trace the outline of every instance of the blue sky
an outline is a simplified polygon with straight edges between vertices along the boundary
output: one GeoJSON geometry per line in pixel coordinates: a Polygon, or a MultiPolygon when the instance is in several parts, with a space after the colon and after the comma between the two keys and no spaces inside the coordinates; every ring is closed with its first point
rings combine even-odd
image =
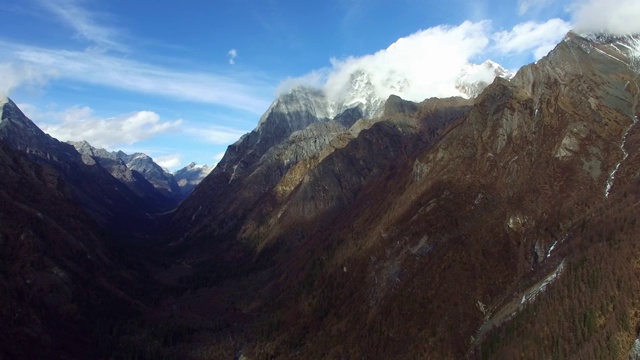
{"type": "MultiPolygon", "coordinates": [[[[622,20],[635,24],[640,16],[637,0],[621,0],[612,16],[601,16],[605,0],[435,1],[413,0],[330,0],[318,2],[263,0],[242,0],[223,2],[200,0],[181,2],[158,0],[24,0],[18,1],[0,0],[0,92],[8,95],[44,130],[62,140],[87,140],[96,146],[128,152],[144,151],[165,167],[174,170],[191,162],[215,164],[230,144],[255,127],[260,117],[280,90],[288,84],[306,83],[328,87],[354,66],[379,68],[380,64],[400,69],[413,78],[430,76],[429,71],[417,70],[425,59],[442,58],[480,63],[489,57],[511,70],[542,57],[572,27],[629,31],[622,20]],[[441,52],[438,44],[452,45],[441,52]]],[[[416,88],[415,97],[428,97],[429,89],[416,88]]]]}

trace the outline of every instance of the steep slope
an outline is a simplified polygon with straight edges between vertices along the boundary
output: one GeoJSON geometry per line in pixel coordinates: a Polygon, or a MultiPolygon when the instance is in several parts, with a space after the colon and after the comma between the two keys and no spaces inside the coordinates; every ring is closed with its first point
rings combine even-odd
{"type": "MultiPolygon", "coordinates": [[[[309,89],[299,88],[277,98],[261,119],[257,128],[229,147],[223,158],[213,171],[178,209],[171,228],[177,230],[176,235],[181,238],[193,237],[205,228],[212,228],[216,232],[224,233],[239,222],[262,195],[277,183],[285,169],[293,165],[297,159],[282,158],[277,151],[272,150],[275,146],[283,143],[293,134],[310,126],[345,127],[336,122],[330,122],[330,110],[325,96],[319,91],[309,89]],[[200,200],[205,198],[214,200],[204,203],[200,200]]],[[[312,146],[318,141],[327,141],[332,137],[329,132],[324,140],[308,139],[312,146]]]]}
{"type": "Polygon", "coordinates": [[[154,162],[152,158],[145,154],[141,153],[136,153],[129,155],[119,150],[115,155],[119,159],[125,162],[128,168],[141,174],[159,191],[166,197],[176,200],[182,200],[184,197],[173,175],[154,162]]]}
{"type": "Polygon", "coordinates": [[[149,157],[143,154],[139,154],[127,155],[121,151],[115,152],[110,152],[104,149],[99,149],[92,146],[87,141],[67,142],[74,147],[82,156],[82,161],[88,165],[93,165],[97,163],[104,168],[115,178],[119,180],[148,203],[149,208],[157,209],[157,211],[165,211],[173,209],[177,204],[177,200],[181,198],[180,192],[173,193],[178,190],[171,188],[175,181],[171,175],[164,172],[164,170],[149,157]],[[143,173],[139,173],[138,169],[147,170],[143,173]],[[150,183],[152,179],[155,183],[150,183]]]}
{"type": "Polygon", "coordinates": [[[99,342],[112,348],[118,341],[121,333],[115,323],[124,323],[136,317],[141,307],[139,301],[131,296],[141,284],[150,284],[149,279],[135,273],[127,255],[122,253],[75,200],[72,189],[61,174],[51,165],[36,165],[24,154],[11,148],[0,141],[0,202],[0,288],[0,357],[4,359],[38,359],[101,358],[110,356],[112,350],[99,346],[99,342]]]}
{"type": "MultiPolygon", "coordinates": [[[[221,162],[165,223],[167,245],[145,255],[156,279],[171,289],[154,298],[153,281],[141,275],[143,266],[115,248],[102,231],[128,214],[118,209],[136,194],[71,148],[40,132],[9,100],[4,106],[0,126],[0,196],[4,206],[0,208],[0,321],[10,327],[0,327],[0,357],[25,358],[61,354],[60,358],[270,358],[385,359],[626,358],[637,343],[640,321],[640,246],[636,240],[640,225],[640,128],[636,127],[640,95],[640,36],[568,35],[547,57],[523,68],[509,80],[497,77],[489,86],[465,87],[474,98],[428,99],[418,104],[393,96],[380,102],[366,73],[354,73],[346,98],[330,100],[321,92],[301,87],[279,97],[260,120],[258,127],[230,147],[221,162]],[[133,321],[140,310],[148,314],[149,323],[133,321]]],[[[128,210],[136,222],[147,208],[138,205],[128,210]]]]}
{"type": "Polygon", "coordinates": [[[74,196],[87,210],[90,215],[101,225],[113,232],[130,236],[134,234],[144,237],[143,232],[150,228],[151,220],[146,213],[153,211],[141,197],[137,195],[98,164],[88,165],[84,163],[82,157],[71,145],[60,142],[40,130],[32,121],[28,119],[12,101],[8,99],[2,106],[2,114],[0,124],[0,140],[13,148],[26,154],[35,162],[44,166],[51,166],[59,172],[71,190],[74,196]]]}
{"type": "Polygon", "coordinates": [[[638,77],[638,41],[636,37],[581,36],[571,33],[545,58],[520,70],[511,81],[498,78],[467,107],[458,100],[430,100],[418,105],[391,98],[385,104],[386,114],[375,120],[360,120],[343,129],[335,128],[335,120],[323,120],[298,132],[281,135],[285,142],[272,142],[251,161],[236,161],[251,152],[231,146],[225,176],[222,168],[207,178],[173,220],[180,232],[186,263],[197,265],[195,253],[203,263],[233,266],[241,272],[225,272],[218,268],[192,266],[190,278],[225,292],[227,279],[243,279],[250,286],[236,307],[257,319],[240,347],[248,358],[528,358],[624,356],[632,346],[639,317],[637,246],[633,240],[636,231],[637,153],[639,131],[635,128],[640,84],[638,77]],[[315,139],[323,145],[306,155],[297,144],[314,144],[315,139]],[[323,138],[332,129],[339,129],[333,137],[323,138]],[[327,128],[318,134],[312,131],[320,126],[327,128]],[[242,171],[234,174],[236,164],[242,171]]]}
{"type": "MultiPolygon", "coordinates": [[[[283,322],[279,336],[267,336],[253,348],[256,356],[356,357],[390,358],[531,357],[524,349],[536,348],[537,358],[571,354],[606,354],[609,348],[596,345],[601,341],[619,349],[630,349],[635,332],[620,322],[625,316],[631,324],[637,324],[637,299],[632,288],[637,289],[637,266],[610,264],[595,250],[608,243],[606,252],[614,258],[632,258],[638,254],[633,244],[614,245],[600,234],[604,218],[618,217],[607,197],[616,193],[616,184],[608,185],[616,170],[624,171],[626,147],[635,128],[639,83],[629,39],[616,39],[612,42],[590,39],[571,34],[546,58],[521,70],[511,82],[498,79],[479,96],[473,109],[432,148],[407,161],[379,181],[362,190],[363,194],[347,209],[317,225],[307,220],[296,238],[286,228],[280,242],[303,244],[280,262],[280,286],[272,286],[274,299],[263,310],[283,322]],[[585,329],[571,321],[553,321],[556,331],[544,332],[544,321],[529,313],[522,316],[530,321],[514,324],[519,334],[501,342],[491,329],[509,325],[508,319],[534,301],[542,286],[551,294],[580,293],[583,299],[561,313],[568,319],[578,318],[586,322],[585,329]],[[602,288],[592,294],[569,286],[555,291],[554,279],[579,279],[584,261],[608,272],[595,281],[616,281],[615,274],[624,274],[626,292],[615,291],[626,300],[618,302],[602,297],[602,288]],[[585,332],[578,337],[559,340],[558,335],[585,332]],[[533,327],[538,343],[525,337],[533,327]],[[602,240],[589,239],[589,232],[602,240]],[[555,341],[566,348],[553,348],[555,341]],[[586,234],[576,234],[581,227],[586,234]]],[[[316,194],[334,181],[330,176],[317,178],[316,194]]],[[[546,303],[561,307],[558,297],[546,303]]]]}
{"type": "Polygon", "coordinates": [[[498,64],[490,60],[488,60],[479,65],[475,64],[469,64],[464,68],[461,71],[456,81],[456,88],[464,95],[470,98],[475,98],[497,77],[506,79],[510,79],[515,75],[498,64]]]}
{"type": "Polygon", "coordinates": [[[185,167],[176,171],[173,175],[176,182],[180,188],[180,192],[184,198],[188,197],[192,193],[195,187],[214,169],[206,165],[197,165],[194,161],[185,167]]]}
{"type": "MultiPolygon", "coordinates": [[[[372,82],[371,75],[363,70],[355,70],[339,92],[343,94],[338,98],[329,97],[323,91],[299,87],[279,96],[261,118],[256,129],[231,145],[218,165],[189,200],[178,209],[171,228],[178,229],[174,237],[189,239],[199,238],[205,227],[221,233],[238,231],[234,228],[243,222],[248,210],[254,208],[259,200],[278,184],[280,190],[292,184],[286,184],[292,177],[281,180],[292,167],[299,174],[323,159],[337,146],[342,147],[350,139],[356,137],[361,130],[368,128],[385,112],[388,101],[380,97],[379,91],[372,82]],[[200,199],[206,199],[214,200],[204,204],[200,199]]],[[[487,60],[483,65],[469,64],[461,73],[456,85],[461,89],[461,93],[472,97],[496,76],[512,76],[509,72],[497,64],[487,60]]],[[[407,79],[388,80],[392,89],[402,92],[409,84],[407,79]]]]}

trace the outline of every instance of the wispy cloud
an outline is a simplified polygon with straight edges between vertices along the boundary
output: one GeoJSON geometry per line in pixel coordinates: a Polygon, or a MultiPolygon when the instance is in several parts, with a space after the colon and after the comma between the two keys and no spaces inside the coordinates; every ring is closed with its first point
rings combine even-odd
{"type": "Polygon", "coordinates": [[[547,54],[563,37],[571,28],[571,24],[563,20],[555,18],[543,23],[529,22],[522,23],[515,26],[509,31],[501,31],[494,34],[493,39],[495,43],[494,47],[499,52],[503,54],[516,54],[532,51],[536,60],[541,58],[547,54]]]}
{"type": "Polygon", "coordinates": [[[216,164],[224,157],[225,153],[223,152],[219,153],[217,153],[213,158],[213,159],[216,164]]]}
{"type": "Polygon", "coordinates": [[[0,42],[0,57],[15,63],[20,63],[34,74],[56,74],[57,78],[96,85],[169,98],[218,105],[229,108],[239,109],[260,115],[269,105],[273,89],[266,83],[244,74],[224,75],[213,73],[192,72],[166,68],[97,51],[74,51],[25,46],[18,44],[0,42]]]}
{"type": "Polygon", "coordinates": [[[545,7],[553,3],[553,0],[518,0],[518,14],[522,16],[529,12],[533,10],[537,10],[545,7]]]}
{"type": "Polygon", "coordinates": [[[162,167],[167,169],[174,170],[178,168],[182,163],[182,156],[183,155],[175,153],[177,154],[172,154],[154,157],[154,162],[155,162],[162,167]]]}
{"type": "Polygon", "coordinates": [[[218,153],[213,157],[212,164],[210,167],[211,170],[213,170],[218,164],[221,161],[225,154],[224,152],[220,152],[222,153],[218,153]]]}
{"type": "Polygon", "coordinates": [[[331,72],[327,67],[323,69],[313,70],[307,74],[299,77],[288,77],[280,83],[276,90],[276,93],[285,93],[297,87],[304,86],[315,88],[321,88],[326,81],[331,72]]]}
{"type": "Polygon", "coordinates": [[[126,51],[127,47],[117,40],[119,33],[120,32],[111,27],[100,24],[97,14],[81,7],[78,0],[38,0],[39,4],[58,18],[67,26],[74,30],[79,37],[95,44],[99,49],[106,50],[126,51]]]}
{"type": "Polygon", "coordinates": [[[182,124],[182,120],[168,121],[162,121],[157,113],[150,111],[141,111],[109,118],[96,117],[90,107],[73,107],[62,112],[46,114],[46,117],[53,120],[44,120],[43,114],[29,114],[42,130],[61,141],[75,141],[86,140],[94,146],[114,150],[126,145],[130,145],[166,132],[177,129],[182,124]]]}
{"type": "Polygon", "coordinates": [[[236,142],[240,137],[246,133],[246,131],[223,126],[209,126],[207,127],[191,127],[186,129],[185,132],[198,139],[205,142],[218,145],[227,145],[236,142]]]}
{"type": "Polygon", "coordinates": [[[55,75],[54,71],[42,69],[25,64],[18,65],[13,63],[0,63],[0,90],[0,98],[4,98],[8,96],[12,90],[21,86],[36,86],[44,84],[48,78],[55,75]]]}
{"type": "MultiPolygon", "coordinates": [[[[165,67],[134,59],[128,54],[123,54],[127,47],[120,40],[122,34],[119,30],[103,24],[100,20],[107,15],[85,9],[88,2],[80,0],[33,0],[38,4],[75,31],[78,36],[92,44],[83,51],[32,46],[8,41],[0,41],[0,74],[3,80],[0,86],[0,95],[7,95],[13,89],[22,85],[32,83],[45,83],[53,78],[62,81],[71,81],[83,84],[96,85],[175,100],[196,102],[215,105],[230,109],[237,109],[259,115],[267,108],[273,95],[273,86],[260,75],[217,69],[205,72],[165,67]]],[[[238,52],[233,48],[228,54],[230,63],[234,63],[238,52]]]]}
{"type": "Polygon", "coordinates": [[[232,49],[228,51],[229,64],[232,65],[236,64],[235,63],[235,60],[237,56],[237,51],[236,49],[232,49]]]}

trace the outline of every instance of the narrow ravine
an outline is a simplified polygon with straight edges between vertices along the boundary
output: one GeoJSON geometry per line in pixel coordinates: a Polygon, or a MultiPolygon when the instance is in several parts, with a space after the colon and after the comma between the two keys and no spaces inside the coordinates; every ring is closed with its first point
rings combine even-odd
{"type": "Polygon", "coordinates": [[[626,160],[629,154],[625,148],[627,137],[630,131],[633,127],[638,121],[637,117],[634,117],[632,122],[627,128],[623,136],[620,148],[623,153],[623,157],[615,166],[609,175],[608,179],[606,183],[604,194],[606,199],[609,197],[610,191],[614,184],[615,175],[623,161],[626,160]]]}
{"type": "Polygon", "coordinates": [[[485,315],[484,322],[479,328],[472,341],[471,352],[477,345],[481,344],[487,334],[493,329],[510,320],[520,311],[526,306],[533,303],[540,293],[544,292],[548,286],[561,276],[565,268],[565,260],[563,259],[553,271],[535,284],[519,294],[514,294],[510,301],[503,305],[489,310],[485,315]]]}

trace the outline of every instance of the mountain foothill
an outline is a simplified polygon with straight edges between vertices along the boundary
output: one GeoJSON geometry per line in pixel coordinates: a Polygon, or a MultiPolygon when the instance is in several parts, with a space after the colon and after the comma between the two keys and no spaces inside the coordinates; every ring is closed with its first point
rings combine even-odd
{"type": "Polygon", "coordinates": [[[636,127],[640,110],[640,36],[587,35],[570,32],[547,56],[512,73],[490,61],[463,69],[455,85],[462,96],[409,101],[395,95],[380,99],[366,72],[356,71],[343,99],[330,98],[321,90],[300,86],[278,96],[252,130],[230,146],[215,168],[192,164],[172,174],[144,154],[99,149],[84,141],[64,143],[42,132],[9,98],[3,101],[0,138],[0,359],[553,359],[640,358],[640,211],[640,128],[636,127]],[[478,68],[496,75],[492,82],[472,80],[478,68]]]}

